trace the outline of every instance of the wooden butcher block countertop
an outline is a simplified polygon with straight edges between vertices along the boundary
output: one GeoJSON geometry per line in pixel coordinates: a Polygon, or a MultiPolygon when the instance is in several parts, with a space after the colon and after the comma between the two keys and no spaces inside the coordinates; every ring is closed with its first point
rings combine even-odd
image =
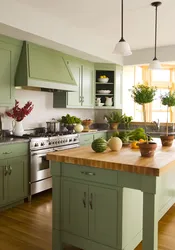
{"type": "Polygon", "coordinates": [[[92,150],[90,146],[84,146],[77,148],[62,151],[52,152],[47,154],[47,159],[49,160],[68,163],[99,168],[129,172],[153,176],[159,176],[163,172],[174,166],[175,166],[175,145],[171,147],[166,147],[158,146],[155,153],[154,157],[149,158],[145,158],[141,157],[139,149],[122,148],[120,152],[109,151],[109,149],[102,153],[96,153],[92,150]]]}

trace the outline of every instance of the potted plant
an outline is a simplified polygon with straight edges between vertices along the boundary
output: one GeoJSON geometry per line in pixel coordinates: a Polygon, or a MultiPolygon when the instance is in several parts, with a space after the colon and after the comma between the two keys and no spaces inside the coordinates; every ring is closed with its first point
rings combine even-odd
{"type": "Polygon", "coordinates": [[[154,156],[155,151],[157,147],[157,143],[152,141],[151,142],[152,138],[149,135],[145,134],[146,136],[146,141],[144,142],[139,142],[138,144],[140,152],[142,157],[150,157],[154,156]]]}
{"type": "Polygon", "coordinates": [[[70,116],[70,114],[65,115],[67,116],[62,116],[60,120],[59,120],[61,124],[63,124],[68,130],[69,131],[72,133],[74,129],[74,126],[77,124],[81,123],[81,119],[76,117],[77,116],[70,116]]]}
{"type": "Polygon", "coordinates": [[[175,106],[175,91],[173,92],[169,91],[169,92],[161,96],[161,101],[162,105],[167,106],[167,113],[166,130],[166,134],[160,136],[161,140],[163,146],[172,146],[173,141],[174,137],[173,135],[169,135],[168,132],[168,114],[170,107],[171,107],[175,106]]]}
{"type": "Polygon", "coordinates": [[[113,129],[117,130],[118,126],[122,121],[123,119],[123,115],[121,115],[118,111],[114,111],[112,112],[108,115],[105,115],[104,118],[108,123],[109,124],[111,129],[113,129]]]}
{"type": "Polygon", "coordinates": [[[143,111],[143,118],[145,126],[146,129],[146,104],[149,103],[153,102],[156,92],[156,87],[148,86],[147,85],[146,81],[144,84],[138,84],[137,86],[133,86],[131,92],[132,92],[131,96],[134,100],[134,102],[140,104],[138,105],[142,105],[143,111]]]}
{"type": "Polygon", "coordinates": [[[131,121],[133,120],[133,117],[132,116],[128,116],[125,114],[124,113],[122,120],[123,125],[124,124],[125,129],[129,129],[131,121]]]}

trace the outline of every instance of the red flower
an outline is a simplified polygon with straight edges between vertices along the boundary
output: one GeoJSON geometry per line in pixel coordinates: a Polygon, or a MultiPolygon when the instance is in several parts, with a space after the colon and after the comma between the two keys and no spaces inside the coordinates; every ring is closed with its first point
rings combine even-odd
{"type": "Polygon", "coordinates": [[[16,99],[15,101],[15,106],[10,110],[5,112],[6,115],[16,120],[17,121],[22,121],[24,118],[25,117],[30,114],[30,113],[33,109],[34,106],[31,101],[29,101],[25,104],[23,108],[21,108],[19,107],[19,103],[16,99]]]}

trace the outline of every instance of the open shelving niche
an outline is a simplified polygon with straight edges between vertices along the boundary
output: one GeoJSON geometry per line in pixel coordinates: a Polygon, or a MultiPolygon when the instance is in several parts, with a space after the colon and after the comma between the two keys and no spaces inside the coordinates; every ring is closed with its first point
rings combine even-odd
{"type": "Polygon", "coordinates": [[[113,101],[112,106],[104,106],[106,105],[102,106],[95,106],[95,108],[102,109],[110,109],[114,108],[114,89],[115,75],[115,71],[109,70],[96,70],[96,76],[95,93],[95,100],[97,96],[98,97],[101,97],[101,103],[105,103],[106,100],[105,96],[106,97],[113,97],[113,101]],[[99,79],[101,75],[104,75],[108,77],[109,79],[108,83],[102,83],[98,82],[98,77],[99,79]],[[108,94],[101,94],[97,92],[100,90],[108,90],[112,91],[108,94]]]}

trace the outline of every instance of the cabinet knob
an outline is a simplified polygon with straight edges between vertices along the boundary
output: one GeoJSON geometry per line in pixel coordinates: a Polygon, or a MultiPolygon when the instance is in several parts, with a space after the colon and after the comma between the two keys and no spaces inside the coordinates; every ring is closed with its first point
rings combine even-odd
{"type": "Polygon", "coordinates": [[[85,175],[91,176],[95,176],[95,173],[91,172],[82,171],[81,173],[85,175]]]}
{"type": "Polygon", "coordinates": [[[3,152],[3,154],[11,154],[13,152],[3,152]]]}

